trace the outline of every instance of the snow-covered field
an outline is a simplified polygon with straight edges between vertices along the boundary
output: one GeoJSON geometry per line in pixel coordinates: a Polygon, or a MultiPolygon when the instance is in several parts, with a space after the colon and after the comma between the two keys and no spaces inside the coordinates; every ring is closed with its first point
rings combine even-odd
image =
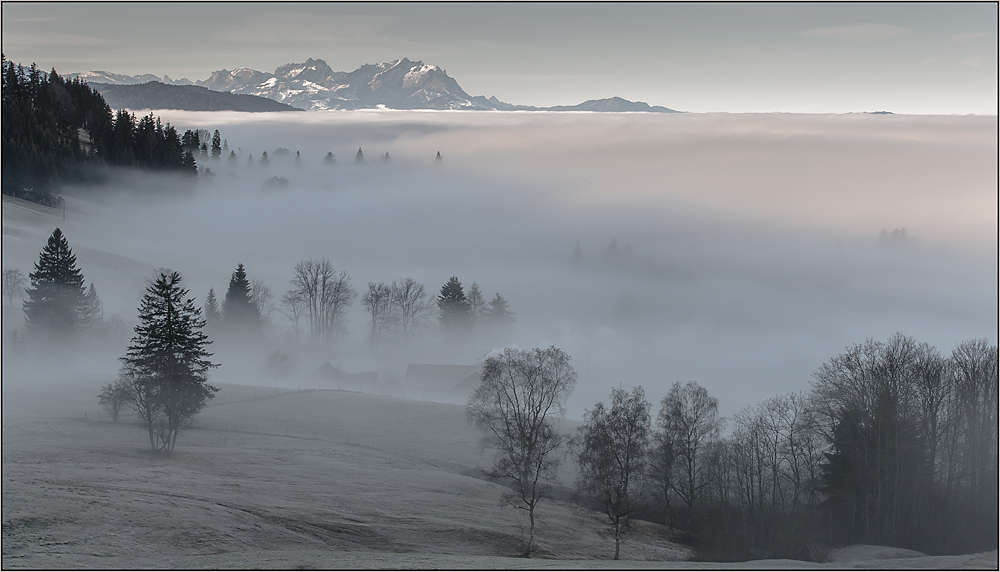
{"type": "Polygon", "coordinates": [[[150,456],[144,432],[130,417],[113,424],[92,399],[102,380],[82,379],[57,383],[42,379],[10,384],[4,380],[3,410],[3,569],[102,568],[228,568],[253,569],[324,568],[434,568],[439,569],[604,568],[997,568],[997,553],[954,557],[929,557],[910,551],[872,547],[853,547],[832,552],[829,564],[774,560],[732,564],[693,563],[690,549],[670,542],[661,526],[641,521],[622,547],[623,562],[612,564],[613,538],[598,516],[562,501],[547,501],[540,505],[536,560],[516,558],[526,523],[518,511],[498,505],[502,488],[479,478],[477,468],[485,462],[460,406],[412,401],[336,390],[296,390],[226,385],[192,427],[182,434],[172,458],[150,456]]]}

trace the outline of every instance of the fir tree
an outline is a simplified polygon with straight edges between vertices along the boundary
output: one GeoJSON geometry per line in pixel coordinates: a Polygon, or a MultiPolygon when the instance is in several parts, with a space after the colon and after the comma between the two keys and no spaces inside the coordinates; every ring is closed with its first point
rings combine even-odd
{"type": "Polygon", "coordinates": [[[219,366],[209,361],[211,354],[206,351],[206,346],[211,343],[202,330],[205,323],[193,299],[185,299],[189,291],[181,287],[181,276],[176,272],[161,272],[153,284],[147,288],[139,309],[139,325],[125,356],[120,359],[124,364],[123,372],[133,385],[136,409],[146,426],[152,448],[169,454],[174,448],[179,431],[188,420],[199,412],[218,390],[207,382],[208,369],[219,366]]]}
{"type": "Polygon", "coordinates": [[[215,293],[214,288],[210,288],[206,300],[204,307],[204,316],[208,327],[212,327],[218,324],[221,320],[221,314],[215,293]]]}
{"type": "Polygon", "coordinates": [[[221,308],[223,326],[228,332],[237,333],[244,337],[255,337],[261,333],[261,319],[259,311],[253,299],[251,285],[248,279],[243,265],[239,264],[233,274],[221,308]]]}
{"type": "Polygon", "coordinates": [[[471,285],[467,298],[470,308],[470,316],[474,327],[480,327],[486,308],[486,302],[476,282],[471,285]]]}
{"type": "Polygon", "coordinates": [[[221,136],[219,130],[215,130],[212,140],[211,155],[213,159],[218,159],[221,157],[222,149],[221,136]]]}
{"type": "Polygon", "coordinates": [[[440,324],[445,331],[456,336],[467,334],[471,328],[472,322],[471,308],[465,294],[461,283],[456,276],[452,276],[442,287],[437,302],[440,313],[440,324]]]}
{"type": "Polygon", "coordinates": [[[103,320],[103,303],[98,295],[95,284],[91,283],[85,295],[84,316],[81,321],[81,325],[88,328],[94,328],[100,326],[103,320]]]}
{"type": "Polygon", "coordinates": [[[515,313],[509,310],[509,306],[507,301],[496,292],[494,299],[489,302],[488,306],[483,313],[484,320],[491,328],[501,331],[507,329],[516,321],[515,317],[515,313]]]}
{"type": "Polygon", "coordinates": [[[60,229],[56,228],[49,238],[35,266],[35,271],[29,274],[30,286],[27,290],[27,298],[23,304],[27,334],[51,334],[70,336],[84,326],[88,314],[85,291],[83,286],[84,278],[81,272],[76,266],[76,259],[60,229]]]}

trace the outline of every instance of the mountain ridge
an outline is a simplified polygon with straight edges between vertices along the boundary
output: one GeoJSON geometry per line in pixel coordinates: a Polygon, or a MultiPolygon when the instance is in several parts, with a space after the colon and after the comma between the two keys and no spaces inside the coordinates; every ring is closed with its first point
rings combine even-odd
{"type": "Polygon", "coordinates": [[[88,84],[99,92],[108,104],[115,109],[127,108],[132,109],[179,109],[191,111],[233,111],[256,112],[281,111],[302,111],[302,110],[270,99],[249,95],[215,91],[200,86],[169,84],[158,81],[151,81],[144,83],[111,85],[94,82],[88,84]]]}
{"type": "Polygon", "coordinates": [[[471,96],[441,67],[405,58],[374,64],[365,64],[350,72],[334,71],[324,60],[309,58],[304,62],[283,64],[272,73],[241,67],[214,71],[207,79],[192,82],[186,78],[178,80],[147,74],[130,76],[102,71],[67,74],[68,78],[78,77],[82,80],[111,86],[158,82],[165,86],[197,86],[215,92],[261,97],[304,110],[401,109],[456,110],[643,112],[673,113],[678,111],[660,106],[651,106],[644,102],[635,102],[616,97],[586,101],[577,105],[545,107],[509,104],[493,96],[471,96]]]}

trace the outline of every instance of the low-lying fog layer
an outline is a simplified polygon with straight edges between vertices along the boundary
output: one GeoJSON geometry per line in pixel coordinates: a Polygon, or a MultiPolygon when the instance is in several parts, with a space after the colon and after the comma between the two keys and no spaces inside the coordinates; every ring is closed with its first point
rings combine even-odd
{"type": "MultiPolygon", "coordinates": [[[[164,111],[156,113],[180,129],[218,129],[238,159],[198,159],[216,175],[201,177],[194,191],[180,191],[174,179],[121,174],[112,190],[69,188],[67,214],[35,215],[5,204],[3,215],[3,262],[28,274],[50,231],[61,226],[88,281],[96,284],[107,314],[118,313],[134,322],[144,282],[157,267],[178,270],[200,305],[212,286],[221,300],[238,262],[281,298],[297,261],[324,256],[351,274],[355,287],[412,275],[434,296],[449,277],[456,274],[467,290],[476,281],[488,301],[498,291],[517,314],[516,332],[503,342],[525,347],[553,344],[572,354],[580,379],[568,407],[573,418],[609,394],[611,386],[643,385],[650,401],[658,401],[674,381],[696,380],[719,398],[723,415],[772,395],[806,389],[813,370],[849,344],[899,331],[948,351],[961,340],[997,334],[997,117],[935,117],[860,115],[591,114],[579,113],[361,112],[245,114],[164,111]],[[359,146],[366,163],[354,163],[359,146]]],[[[298,372],[314,371],[326,358],[356,371],[368,368],[367,316],[358,298],[350,310],[348,328],[333,354],[301,357],[298,372]]],[[[423,342],[392,362],[398,370],[408,363],[474,363],[492,348],[484,342],[454,348],[436,340],[434,319],[423,342]]],[[[262,355],[221,356],[215,381],[258,383],[262,355]]],[[[289,322],[275,311],[268,334],[275,348],[292,351],[289,322]]],[[[21,325],[21,312],[4,301],[4,331],[21,325]]],[[[110,354],[97,365],[113,374],[118,366],[110,354]]]]}

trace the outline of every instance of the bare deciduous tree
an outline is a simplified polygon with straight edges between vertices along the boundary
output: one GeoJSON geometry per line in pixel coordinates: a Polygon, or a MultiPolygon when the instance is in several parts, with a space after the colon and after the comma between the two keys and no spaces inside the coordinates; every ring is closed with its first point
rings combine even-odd
{"type": "Polygon", "coordinates": [[[314,342],[321,343],[327,347],[333,346],[339,333],[343,328],[347,310],[357,293],[351,285],[351,275],[345,270],[337,272],[327,258],[303,260],[296,264],[292,281],[293,290],[303,301],[310,325],[310,333],[314,342]]]}
{"type": "Polygon", "coordinates": [[[13,306],[13,300],[14,296],[23,297],[24,289],[27,282],[26,278],[19,269],[10,267],[4,267],[2,271],[2,284],[3,292],[8,298],[10,307],[13,306]]]}
{"type": "Polygon", "coordinates": [[[275,309],[274,298],[273,292],[260,279],[253,279],[251,282],[251,299],[254,305],[256,306],[261,319],[262,325],[267,326],[270,322],[270,318],[275,309]]]}
{"type": "Polygon", "coordinates": [[[703,465],[703,456],[710,442],[717,439],[723,425],[717,414],[718,399],[710,396],[705,388],[693,381],[683,385],[674,383],[669,393],[662,399],[657,424],[661,431],[665,432],[673,447],[679,469],[671,485],[673,490],[687,506],[689,520],[693,514],[698,495],[711,481],[711,477],[703,465]]]}
{"type": "Polygon", "coordinates": [[[134,402],[133,385],[127,375],[120,375],[118,379],[113,383],[106,384],[101,388],[101,392],[98,396],[99,404],[103,407],[111,414],[113,422],[117,422],[119,415],[123,409],[134,402]]]}
{"type": "Polygon", "coordinates": [[[391,285],[381,282],[368,282],[368,289],[362,299],[362,303],[369,313],[371,319],[370,326],[370,352],[374,355],[378,348],[383,335],[398,317],[394,307],[391,285]]]}
{"type": "Polygon", "coordinates": [[[579,428],[576,440],[580,476],[577,483],[578,489],[592,496],[604,511],[614,529],[615,541],[614,561],[619,559],[621,543],[629,526],[629,518],[643,499],[643,475],[650,438],[650,406],[640,385],[630,393],[620,389],[613,389],[610,408],[599,402],[594,408],[586,412],[584,425],[579,428]]]}
{"type": "Polygon", "coordinates": [[[525,555],[530,557],[535,533],[535,510],[547,487],[545,480],[553,478],[559,459],[554,453],[567,438],[558,432],[553,420],[562,414],[564,402],[575,385],[576,375],[569,363],[570,357],[560,349],[550,347],[544,350],[536,348],[526,351],[508,348],[501,353],[487,358],[483,364],[481,385],[471,395],[467,405],[467,414],[470,421],[484,433],[483,445],[494,448],[497,454],[489,476],[511,485],[513,491],[504,498],[513,506],[528,512],[530,528],[525,555]]]}
{"type": "Polygon", "coordinates": [[[291,322],[296,342],[299,340],[299,323],[300,319],[307,309],[307,302],[302,292],[295,290],[289,290],[282,296],[281,301],[280,310],[285,317],[291,322]]]}
{"type": "Polygon", "coordinates": [[[404,354],[408,353],[412,338],[418,329],[425,325],[434,308],[428,298],[425,287],[410,277],[406,277],[392,283],[391,288],[392,303],[397,312],[398,324],[402,340],[404,354]]]}

